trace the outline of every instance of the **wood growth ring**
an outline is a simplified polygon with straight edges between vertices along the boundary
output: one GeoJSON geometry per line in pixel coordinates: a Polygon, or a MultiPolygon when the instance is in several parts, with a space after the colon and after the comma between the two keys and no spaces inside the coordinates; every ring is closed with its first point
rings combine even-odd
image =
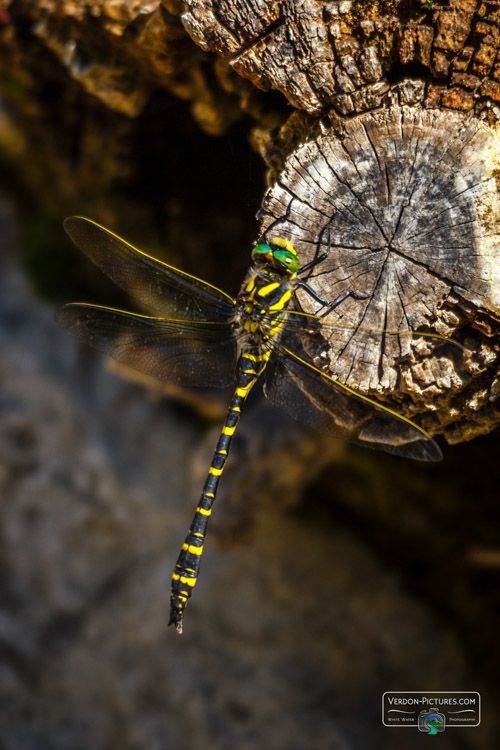
{"type": "MultiPolygon", "coordinates": [[[[331,227],[331,256],[313,270],[308,282],[322,298],[332,300],[350,290],[371,296],[364,300],[349,297],[325,318],[372,329],[421,330],[452,337],[466,320],[465,310],[481,311],[498,319],[500,312],[500,205],[497,186],[500,162],[500,143],[494,128],[471,115],[449,111],[429,110],[419,107],[397,106],[361,114],[345,122],[341,133],[329,129],[316,140],[303,144],[287,158],[282,175],[266,196],[262,229],[275,217],[284,217],[272,232],[293,241],[303,264],[326,249],[327,225],[331,227]]],[[[453,396],[463,392],[472,375],[463,371],[456,351],[450,354],[444,346],[422,358],[412,337],[383,337],[348,328],[345,333],[326,333],[328,347],[321,353],[327,370],[350,387],[394,401],[404,392],[411,397],[403,409],[411,415],[429,409],[437,414],[441,426],[452,423],[455,412],[450,406],[453,396]]],[[[297,295],[303,311],[319,313],[322,307],[301,289],[297,295]]],[[[425,344],[420,353],[429,354],[425,344]]]]}

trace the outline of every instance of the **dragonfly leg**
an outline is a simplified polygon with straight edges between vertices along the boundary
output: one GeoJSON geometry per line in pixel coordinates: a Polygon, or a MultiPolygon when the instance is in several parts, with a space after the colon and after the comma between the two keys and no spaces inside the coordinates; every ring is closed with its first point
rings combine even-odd
{"type": "MultiPolygon", "coordinates": [[[[296,283],[303,288],[318,302],[327,308],[320,317],[324,317],[333,309],[343,302],[346,298],[351,297],[358,300],[367,299],[373,295],[369,294],[365,295],[351,289],[340,295],[333,301],[328,301],[315,292],[306,282],[300,280],[296,283]]],[[[331,224],[334,218],[333,215],[329,222],[322,229],[318,239],[317,252],[322,243],[323,233],[327,230],[327,248],[322,254],[303,266],[298,270],[297,275],[301,274],[313,268],[323,262],[329,255],[331,247],[331,224]]]]}
{"type": "MultiPolygon", "coordinates": [[[[267,226],[263,234],[262,234],[260,242],[265,242],[263,243],[268,244],[268,236],[270,231],[279,223],[289,218],[294,197],[292,197],[287,207],[284,217],[280,216],[267,226]]],[[[259,220],[261,217],[263,212],[260,208],[255,217],[259,220]]]]}
{"type": "Polygon", "coordinates": [[[321,246],[324,232],[327,231],[327,248],[321,255],[316,257],[311,261],[303,266],[297,271],[297,275],[301,274],[313,268],[323,262],[329,255],[331,247],[331,224],[334,218],[333,216],[329,221],[322,229],[319,236],[317,245],[316,254],[317,254],[321,246]]]}
{"type": "Polygon", "coordinates": [[[328,309],[318,317],[323,317],[349,297],[359,300],[367,299],[371,297],[371,294],[361,294],[353,290],[349,290],[342,294],[332,301],[328,301],[315,292],[316,291],[305,282],[299,280],[296,285],[303,288],[318,302],[328,309]]]}

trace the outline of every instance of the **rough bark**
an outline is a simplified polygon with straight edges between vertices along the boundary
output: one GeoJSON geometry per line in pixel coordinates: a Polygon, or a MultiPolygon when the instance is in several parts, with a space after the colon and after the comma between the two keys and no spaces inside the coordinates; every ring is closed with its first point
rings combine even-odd
{"type": "Polygon", "coordinates": [[[497,62],[497,52],[500,43],[498,2],[459,0],[448,5],[418,1],[388,0],[366,4],[363,0],[321,2],[289,0],[254,3],[242,0],[227,5],[211,1],[186,0],[182,23],[197,43],[205,50],[215,52],[228,60],[232,68],[261,88],[280,90],[294,106],[316,115],[331,106],[343,116],[375,107],[388,87],[387,76],[391,77],[401,66],[417,64],[428,69],[430,80],[423,99],[430,106],[441,106],[465,111],[481,108],[487,102],[500,102],[500,66],[497,62]]]}

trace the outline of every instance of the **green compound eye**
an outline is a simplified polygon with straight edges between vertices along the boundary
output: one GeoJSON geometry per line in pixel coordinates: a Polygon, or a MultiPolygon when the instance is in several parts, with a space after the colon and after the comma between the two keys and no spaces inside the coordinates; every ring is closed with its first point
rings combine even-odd
{"type": "Polygon", "coordinates": [[[274,250],[273,253],[274,258],[282,264],[288,269],[293,272],[296,272],[299,268],[300,263],[297,255],[286,250],[280,250],[274,250]]]}
{"type": "Polygon", "coordinates": [[[252,251],[252,256],[270,253],[272,252],[271,247],[267,244],[258,244],[252,251]]]}

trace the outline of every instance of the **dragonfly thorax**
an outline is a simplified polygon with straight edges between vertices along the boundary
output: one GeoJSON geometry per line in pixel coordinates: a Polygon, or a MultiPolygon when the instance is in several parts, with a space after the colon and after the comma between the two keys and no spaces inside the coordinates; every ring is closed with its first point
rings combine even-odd
{"type": "Polygon", "coordinates": [[[237,298],[235,321],[236,325],[248,333],[250,338],[257,343],[267,339],[275,335],[291,299],[293,291],[293,279],[289,277],[285,278],[278,274],[271,272],[266,266],[259,268],[254,266],[250,270],[237,298]]]}

